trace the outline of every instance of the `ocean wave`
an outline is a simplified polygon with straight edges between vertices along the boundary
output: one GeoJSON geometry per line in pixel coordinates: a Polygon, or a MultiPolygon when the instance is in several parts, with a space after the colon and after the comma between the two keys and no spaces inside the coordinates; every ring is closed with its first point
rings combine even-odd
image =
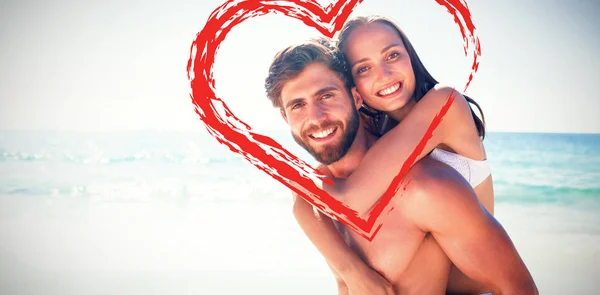
{"type": "Polygon", "coordinates": [[[0,162],[58,162],[74,164],[94,164],[101,165],[120,164],[145,162],[154,163],[187,164],[228,164],[241,162],[241,157],[234,155],[210,156],[191,154],[178,153],[166,151],[160,152],[152,152],[141,151],[120,155],[110,155],[100,154],[96,155],[76,154],[67,152],[57,153],[39,153],[17,152],[6,152],[0,153],[0,162]]]}
{"type": "Polygon", "coordinates": [[[533,177],[527,179],[521,178],[498,178],[493,180],[494,186],[495,188],[502,187],[510,187],[518,189],[524,189],[546,191],[554,191],[562,193],[571,191],[575,192],[579,191],[589,193],[600,193],[600,182],[593,181],[600,179],[600,175],[586,175],[576,179],[570,179],[570,181],[559,181],[561,177],[551,178],[544,177],[537,179],[533,177]]]}
{"type": "Polygon", "coordinates": [[[44,152],[35,153],[23,152],[12,152],[4,151],[0,153],[0,161],[4,161],[13,160],[29,162],[34,161],[43,161],[48,159],[49,158],[49,154],[44,152]]]}
{"type": "Polygon", "coordinates": [[[14,185],[8,186],[0,187],[0,195],[24,196],[28,197],[45,196],[51,197],[68,196],[76,197],[83,196],[88,194],[86,186],[82,185],[74,185],[62,187],[41,185],[21,186],[16,187],[14,185]]]}
{"type": "Polygon", "coordinates": [[[600,202],[600,187],[576,187],[552,185],[518,184],[514,184],[495,183],[495,193],[497,201],[524,203],[559,203],[570,204],[589,201],[600,202]]]}
{"type": "Polygon", "coordinates": [[[98,180],[90,179],[81,184],[33,183],[11,184],[0,184],[0,195],[23,197],[47,197],[51,199],[80,198],[94,202],[131,202],[170,201],[182,202],[201,203],[205,202],[214,203],[248,201],[253,202],[290,200],[292,192],[274,180],[267,177],[262,177],[257,173],[237,175],[230,173],[227,178],[222,170],[214,175],[203,177],[193,175],[186,178],[169,177],[136,178],[128,180],[124,179],[110,179],[98,180]]]}

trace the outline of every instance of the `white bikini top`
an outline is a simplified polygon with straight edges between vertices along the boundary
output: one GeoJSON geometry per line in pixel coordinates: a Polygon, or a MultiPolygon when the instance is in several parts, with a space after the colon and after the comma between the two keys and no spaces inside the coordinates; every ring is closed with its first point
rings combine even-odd
{"type": "MultiPolygon", "coordinates": [[[[469,183],[473,188],[482,183],[491,173],[491,168],[487,160],[474,160],[458,154],[437,148],[434,148],[430,154],[430,157],[448,165],[461,174],[469,183]]],[[[383,123],[380,129],[380,134],[383,134],[389,122],[389,116],[385,115],[383,118],[383,123]]]]}
{"type": "Polygon", "coordinates": [[[491,168],[487,160],[474,160],[461,155],[437,148],[434,148],[430,154],[430,157],[448,165],[461,174],[469,183],[473,187],[475,187],[483,182],[491,173],[491,168]]]}

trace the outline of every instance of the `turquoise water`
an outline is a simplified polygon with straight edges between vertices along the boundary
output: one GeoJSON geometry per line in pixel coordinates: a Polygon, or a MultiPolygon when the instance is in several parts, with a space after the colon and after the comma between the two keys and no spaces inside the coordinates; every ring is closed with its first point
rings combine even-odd
{"type": "MultiPolygon", "coordinates": [[[[0,195],[27,197],[43,196],[105,199],[115,200],[174,199],[185,202],[191,199],[219,202],[224,200],[251,199],[258,201],[285,198],[290,196],[273,195],[269,188],[278,184],[205,133],[161,132],[80,133],[70,132],[32,132],[2,131],[0,137],[0,195]],[[238,194],[232,194],[229,189],[226,196],[218,194],[224,188],[239,187],[238,194]]],[[[490,133],[484,142],[492,165],[497,202],[524,204],[554,203],[575,206],[600,208],[600,134],[550,134],[490,133]]],[[[287,132],[278,131],[267,133],[311,163],[310,157],[296,146],[287,132]]]]}
{"type": "Polygon", "coordinates": [[[494,183],[498,202],[531,203],[554,203],[568,205],[577,205],[597,207],[600,201],[600,134],[535,134],[497,133],[491,135],[484,141],[494,171],[494,183]]]}
{"type": "MultiPolygon", "coordinates": [[[[0,273],[0,294],[214,294],[335,294],[335,281],[322,257],[299,227],[291,213],[292,203],[289,190],[204,133],[164,132],[77,133],[73,132],[30,132],[2,131],[0,135],[0,273]]],[[[484,140],[493,171],[496,195],[495,215],[507,231],[536,280],[541,294],[592,294],[598,287],[600,230],[597,212],[600,206],[600,135],[582,135],[492,133],[484,140]]],[[[287,131],[267,133],[305,160],[311,162],[310,156],[295,144],[287,131]]]]}

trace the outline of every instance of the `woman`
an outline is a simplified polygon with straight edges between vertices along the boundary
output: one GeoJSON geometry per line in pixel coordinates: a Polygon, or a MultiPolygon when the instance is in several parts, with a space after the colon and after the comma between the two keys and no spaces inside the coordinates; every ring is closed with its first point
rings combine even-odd
{"type": "MultiPolygon", "coordinates": [[[[446,163],[461,173],[474,189],[483,205],[492,215],[494,198],[491,175],[482,141],[485,135],[484,124],[470,108],[469,103],[479,106],[471,99],[460,94],[447,87],[439,86],[436,80],[427,71],[403,32],[391,21],[383,17],[374,16],[356,18],[346,23],[340,32],[338,47],[347,58],[350,73],[355,83],[352,94],[362,96],[365,105],[361,111],[369,129],[381,137],[370,149],[359,166],[346,180],[336,179],[334,186],[323,185],[325,190],[364,217],[384,193],[406,160],[420,141],[433,119],[442,108],[450,94],[455,96],[451,106],[417,160],[427,155],[446,163]]],[[[361,265],[341,239],[331,238],[335,230],[332,225],[323,226],[323,220],[317,220],[310,207],[298,197],[294,210],[295,215],[303,229],[330,264],[342,265],[342,261],[352,261],[352,267],[361,270],[358,275],[339,274],[338,283],[355,289],[375,291],[374,285],[381,283],[381,292],[390,292],[384,280],[367,267],[361,265]],[[357,286],[355,282],[360,282],[371,286],[357,286]]],[[[452,266],[447,287],[447,293],[480,294],[488,291],[486,287],[467,278],[456,268],[452,266]]]]}

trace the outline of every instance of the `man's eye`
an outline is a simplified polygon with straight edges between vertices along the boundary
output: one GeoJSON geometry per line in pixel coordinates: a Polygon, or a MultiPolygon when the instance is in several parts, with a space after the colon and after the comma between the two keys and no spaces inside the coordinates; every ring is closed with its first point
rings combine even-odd
{"type": "Polygon", "coordinates": [[[297,103],[295,104],[290,108],[293,110],[300,108],[302,105],[301,103],[297,103]]]}
{"type": "Polygon", "coordinates": [[[327,99],[333,97],[333,95],[328,93],[329,94],[325,94],[321,97],[324,99],[327,99]]]}
{"type": "Polygon", "coordinates": [[[366,72],[369,68],[365,66],[366,67],[361,67],[357,69],[357,74],[360,74],[366,72]]]}

